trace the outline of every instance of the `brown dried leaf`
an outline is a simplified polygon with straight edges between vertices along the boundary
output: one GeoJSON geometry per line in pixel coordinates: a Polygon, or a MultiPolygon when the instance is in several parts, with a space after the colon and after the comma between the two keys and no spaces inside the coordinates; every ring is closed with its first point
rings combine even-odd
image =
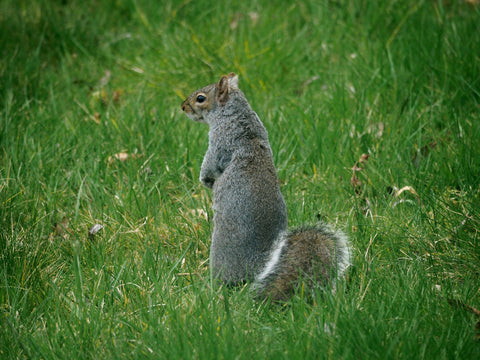
{"type": "Polygon", "coordinates": [[[122,97],[124,93],[125,92],[121,89],[115,89],[112,96],[112,101],[116,104],[118,104],[121,100],[122,97]]]}
{"type": "Polygon", "coordinates": [[[361,163],[362,164],[367,162],[370,155],[368,154],[362,154],[359,159],[359,163],[361,163]]]}
{"type": "Polygon", "coordinates": [[[359,167],[358,165],[358,161],[357,163],[355,163],[353,167],[351,169],[354,173],[359,171],[363,170],[363,167],[359,167]]]}
{"type": "Polygon", "coordinates": [[[97,124],[101,123],[100,122],[101,114],[97,112],[95,112],[95,113],[92,119],[93,119],[93,121],[97,124]]]}
{"type": "Polygon", "coordinates": [[[356,176],[356,172],[358,172],[364,169],[366,162],[367,162],[370,155],[368,154],[362,154],[359,159],[354,165],[351,169],[353,172],[351,179],[351,184],[354,188],[355,191],[359,196],[361,192],[360,186],[361,188],[362,183],[358,177],[356,176]]]}
{"type": "Polygon", "coordinates": [[[60,237],[64,238],[72,231],[69,227],[69,219],[65,216],[64,216],[61,221],[53,224],[53,231],[52,236],[55,237],[60,237]]]}
{"type": "Polygon", "coordinates": [[[140,157],[140,155],[135,153],[120,152],[118,153],[113,155],[108,158],[108,163],[111,164],[115,161],[117,160],[121,162],[125,162],[126,160],[133,159],[140,157]]]}
{"type": "Polygon", "coordinates": [[[95,91],[91,93],[91,97],[97,101],[100,101],[103,105],[107,104],[108,100],[108,95],[106,91],[102,89],[101,90],[95,91]]]}
{"type": "Polygon", "coordinates": [[[239,23],[243,16],[241,12],[240,14],[239,12],[235,14],[234,14],[232,19],[230,23],[230,27],[233,31],[234,30],[238,27],[239,23]]]}
{"type": "Polygon", "coordinates": [[[111,157],[109,157],[109,162],[113,162],[115,159],[120,161],[122,162],[126,161],[129,157],[130,155],[128,153],[124,152],[121,152],[114,155],[113,154],[113,158],[111,157]]]}
{"type": "Polygon", "coordinates": [[[259,18],[259,13],[255,12],[249,12],[248,14],[250,19],[253,26],[256,26],[258,22],[259,18]]]}
{"type": "Polygon", "coordinates": [[[355,188],[361,187],[362,183],[354,174],[351,179],[351,185],[355,188]]]}

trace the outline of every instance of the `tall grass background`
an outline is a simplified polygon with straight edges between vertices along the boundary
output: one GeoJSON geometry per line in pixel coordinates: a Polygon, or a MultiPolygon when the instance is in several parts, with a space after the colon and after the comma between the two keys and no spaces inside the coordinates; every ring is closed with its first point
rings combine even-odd
{"type": "Polygon", "coordinates": [[[0,358],[239,358],[369,358],[474,359],[480,355],[480,251],[479,247],[480,213],[480,4],[476,1],[224,1],[46,1],[3,0],[0,9],[0,358]],[[212,228],[211,194],[198,181],[200,165],[207,146],[207,127],[189,121],[180,111],[179,104],[192,91],[232,71],[240,75],[240,86],[267,128],[288,209],[291,228],[323,220],[348,233],[354,248],[354,264],[335,293],[318,291],[312,298],[300,292],[283,305],[254,301],[248,287],[228,289],[212,283],[208,267],[209,238],[212,228]],[[95,224],[103,226],[95,235],[88,232],[95,224]]]}

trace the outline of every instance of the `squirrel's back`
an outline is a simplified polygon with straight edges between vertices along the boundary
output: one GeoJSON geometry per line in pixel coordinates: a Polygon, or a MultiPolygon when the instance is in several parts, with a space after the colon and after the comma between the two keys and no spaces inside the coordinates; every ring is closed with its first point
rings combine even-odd
{"type": "Polygon", "coordinates": [[[253,150],[244,149],[233,154],[230,164],[216,181],[212,188],[213,192],[214,225],[211,248],[211,263],[214,275],[221,278],[228,283],[233,284],[248,280],[252,280],[267,260],[272,245],[282,231],[287,228],[287,212],[285,202],[280,191],[276,172],[271,157],[267,154],[271,151],[258,142],[253,150]]]}

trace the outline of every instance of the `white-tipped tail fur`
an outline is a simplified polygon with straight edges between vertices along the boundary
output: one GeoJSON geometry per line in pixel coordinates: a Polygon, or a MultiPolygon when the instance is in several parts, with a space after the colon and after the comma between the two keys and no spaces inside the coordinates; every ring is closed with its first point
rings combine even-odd
{"type": "Polygon", "coordinates": [[[300,277],[305,276],[311,286],[323,283],[331,282],[334,292],[338,280],[344,276],[346,270],[351,264],[351,250],[347,236],[341,231],[336,231],[326,224],[320,224],[315,227],[282,232],[273,245],[264,266],[257,275],[252,286],[258,297],[270,297],[274,300],[286,299],[294,288],[300,277]]]}
{"type": "Polygon", "coordinates": [[[287,239],[287,232],[281,232],[279,237],[272,246],[272,250],[266,264],[261,273],[257,276],[255,280],[254,287],[256,287],[263,282],[265,278],[275,270],[276,266],[280,260],[284,246],[286,245],[287,239]]]}
{"type": "Polygon", "coordinates": [[[343,276],[346,270],[351,264],[351,247],[347,236],[341,231],[338,230],[334,232],[336,239],[336,249],[337,271],[337,279],[343,276]]]}

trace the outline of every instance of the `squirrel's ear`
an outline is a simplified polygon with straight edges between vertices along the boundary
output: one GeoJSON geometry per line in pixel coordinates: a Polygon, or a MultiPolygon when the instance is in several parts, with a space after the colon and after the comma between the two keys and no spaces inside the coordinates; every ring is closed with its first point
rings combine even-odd
{"type": "Polygon", "coordinates": [[[233,73],[231,73],[227,75],[228,79],[229,87],[231,89],[238,89],[238,81],[239,83],[238,75],[232,72],[233,73]]]}
{"type": "Polygon", "coordinates": [[[223,105],[228,101],[229,97],[229,92],[232,90],[238,90],[238,75],[232,72],[227,75],[223,76],[222,76],[217,85],[217,89],[218,91],[217,96],[219,101],[221,105],[223,105]]]}
{"type": "Polygon", "coordinates": [[[226,76],[222,76],[217,85],[217,97],[220,104],[223,105],[228,101],[229,97],[229,84],[228,77],[226,76]]]}

